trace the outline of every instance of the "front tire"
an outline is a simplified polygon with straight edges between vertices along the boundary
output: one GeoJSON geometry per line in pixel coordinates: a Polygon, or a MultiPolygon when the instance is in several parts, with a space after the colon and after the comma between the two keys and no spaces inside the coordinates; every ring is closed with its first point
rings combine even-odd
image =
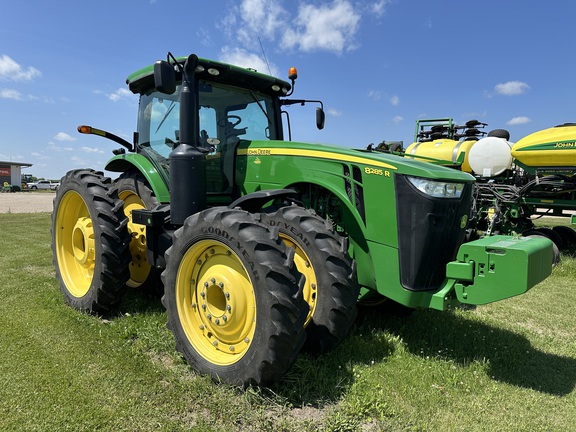
{"type": "Polygon", "coordinates": [[[302,295],[301,275],[296,271],[290,251],[266,227],[245,211],[225,208],[213,208],[188,217],[183,226],[175,232],[173,246],[166,251],[166,268],[162,275],[165,288],[163,302],[168,314],[168,325],[176,338],[177,348],[196,371],[210,376],[215,380],[245,387],[251,385],[265,385],[279,379],[293,364],[306,337],[303,326],[309,308],[302,295]]]}
{"type": "Polygon", "coordinates": [[[359,288],[356,279],[354,262],[349,258],[343,239],[332,228],[330,223],[312,211],[298,206],[269,207],[261,215],[262,221],[271,226],[279,229],[280,237],[288,246],[295,249],[295,262],[298,269],[306,278],[303,295],[311,308],[305,324],[307,337],[304,349],[310,353],[321,354],[333,350],[348,334],[357,314],[356,304],[359,296],[359,288]]]}
{"type": "Polygon", "coordinates": [[[130,261],[127,221],[122,209],[122,204],[110,179],[101,172],[86,169],[69,171],[61,181],[61,185],[56,194],[52,216],[52,239],[53,261],[59,286],[67,303],[77,309],[100,314],[106,314],[119,303],[125,290],[124,286],[129,277],[128,265],[130,261]]]}

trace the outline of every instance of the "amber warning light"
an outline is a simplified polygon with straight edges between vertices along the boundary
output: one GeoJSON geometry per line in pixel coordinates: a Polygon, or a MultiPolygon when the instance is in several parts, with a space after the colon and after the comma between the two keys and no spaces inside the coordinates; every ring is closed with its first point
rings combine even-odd
{"type": "Polygon", "coordinates": [[[80,125],[82,126],[78,126],[78,132],[82,133],[83,134],[90,134],[91,132],[91,128],[90,126],[80,125]]]}
{"type": "Polygon", "coordinates": [[[291,67],[288,72],[288,78],[291,80],[296,80],[298,76],[298,73],[296,68],[295,67],[291,67]]]}
{"type": "Polygon", "coordinates": [[[109,134],[104,131],[92,127],[90,126],[82,125],[77,127],[78,131],[79,132],[83,134],[92,134],[99,135],[104,137],[108,137],[109,134]]]}

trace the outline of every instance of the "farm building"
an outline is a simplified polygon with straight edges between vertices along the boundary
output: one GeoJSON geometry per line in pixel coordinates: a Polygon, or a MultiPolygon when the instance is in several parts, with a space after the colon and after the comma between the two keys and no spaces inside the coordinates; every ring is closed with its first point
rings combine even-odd
{"type": "Polygon", "coordinates": [[[21,171],[23,167],[26,168],[33,165],[28,163],[14,162],[0,161],[0,187],[6,182],[12,185],[19,186],[21,185],[21,171]]]}

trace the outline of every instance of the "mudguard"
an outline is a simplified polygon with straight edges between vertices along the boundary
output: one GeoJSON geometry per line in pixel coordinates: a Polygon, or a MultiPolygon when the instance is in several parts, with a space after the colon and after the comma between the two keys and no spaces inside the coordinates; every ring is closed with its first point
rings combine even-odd
{"type": "Polygon", "coordinates": [[[170,203],[170,193],[168,187],[168,179],[163,177],[159,168],[155,166],[150,159],[140,154],[130,153],[117,155],[109,160],[105,168],[106,170],[116,172],[126,172],[135,169],[142,173],[145,177],[153,191],[155,196],[160,203],[170,203]]]}

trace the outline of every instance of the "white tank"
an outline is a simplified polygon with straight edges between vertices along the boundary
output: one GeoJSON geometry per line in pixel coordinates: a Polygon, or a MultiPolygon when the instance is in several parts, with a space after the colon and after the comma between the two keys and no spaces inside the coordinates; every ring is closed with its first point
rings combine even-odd
{"type": "Polygon", "coordinates": [[[475,174],[484,177],[493,177],[499,175],[507,169],[511,168],[512,162],[511,149],[513,144],[502,138],[496,137],[486,137],[477,141],[469,151],[468,158],[469,164],[475,174]]]}

